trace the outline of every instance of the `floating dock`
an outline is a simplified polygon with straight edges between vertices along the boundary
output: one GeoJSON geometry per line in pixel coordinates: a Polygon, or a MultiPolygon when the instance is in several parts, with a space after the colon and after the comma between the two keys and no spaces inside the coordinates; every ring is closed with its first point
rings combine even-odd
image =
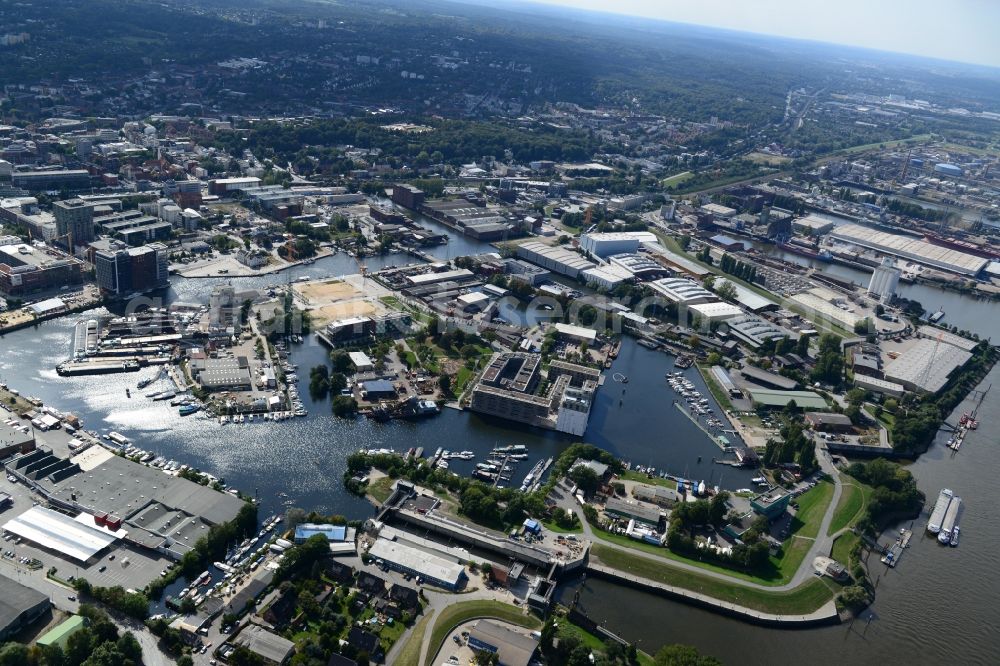
{"type": "Polygon", "coordinates": [[[900,531],[900,536],[896,539],[895,543],[886,550],[881,560],[885,564],[890,567],[895,567],[899,561],[903,552],[908,547],[913,531],[902,528],[900,531]]]}

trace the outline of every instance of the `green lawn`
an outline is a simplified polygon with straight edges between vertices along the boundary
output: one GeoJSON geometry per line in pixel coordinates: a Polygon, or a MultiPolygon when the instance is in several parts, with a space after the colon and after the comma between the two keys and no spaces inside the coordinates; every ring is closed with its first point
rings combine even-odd
{"type": "Polygon", "coordinates": [[[616,476],[620,479],[631,480],[650,485],[662,486],[671,489],[676,489],[676,481],[669,479],[665,479],[657,477],[649,478],[646,474],[631,470],[626,470],[616,476]]]}
{"type": "Polygon", "coordinates": [[[568,529],[557,525],[554,521],[546,520],[541,521],[544,527],[548,530],[554,533],[567,534],[573,534],[582,532],[582,524],[578,521],[581,519],[578,517],[577,527],[568,529]]]}
{"type": "Polygon", "coordinates": [[[834,596],[831,589],[819,580],[812,580],[786,592],[777,592],[755,589],[666,566],[651,559],[620,551],[595,543],[591,552],[607,566],[654,581],[704,594],[725,602],[732,603],[763,612],[782,614],[803,614],[815,611],[834,596]]]}
{"type": "Polygon", "coordinates": [[[865,487],[857,481],[844,481],[842,488],[842,493],[830,525],[828,531],[831,535],[852,524],[860,517],[871,491],[871,487],[865,487]]]}
{"type": "Polygon", "coordinates": [[[833,483],[827,479],[823,479],[813,488],[801,495],[795,500],[799,505],[792,523],[790,532],[799,536],[815,538],[818,534],[821,522],[832,498],[834,490],[833,483]]]}
{"type": "Polygon", "coordinates": [[[436,657],[448,635],[455,627],[471,620],[482,618],[494,618],[526,628],[537,629],[541,626],[541,622],[535,617],[526,615],[517,607],[499,602],[486,600],[460,602],[449,605],[439,616],[433,628],[429,641],[425,666],[433,666],[436,657]]]}
{"type": "MultiPolygon", "coordinates": [[[[824,480],[798,498],[799,510],[791,525],[792,536],[786,541],[780,555],[770,557],[768,569],[754,575],[709,562],[704,562],[672,552],[667,548],[635,540],[626,536],[603,531],[594,526],[594,533],[599,539],[626,547],[631,550],[644,552],[674,561],[686,563],[706,570],[725,574],[733,578],[768,586],[776,586],[788,583],[801,565],[811,545],[811,538],[818,536],[819,526],[833,495],[833,484],[828,480],[824,480]]],[[[644,476],[633,472],[625,472],[640,477],[644,476]]]]}
{"type": "Polygon", "coordinates": [[[393,485],[395,480],[389,477],[382,477],[369,483],[367,490],[367,494],[371,496],[380,503],[384,503],[391,494],[393,485]]]}
{"type": "Polygon", "coordinates": [[[469,369],[463,365],[458,371],[455,376],[454,385],[452,388],[453,393],[457,396],[461,395],[470,381],[475,377],[475,372],[469,369]]]}
{"type": "Polygon", "coordinates": [[[850,552],[859,537],[853,534],[848,532],[836,538],[831,549],[830,557],[847,566],[850,552]]]}
{"type": "Polygon", "coordinates": [[[435,610],[430,610],[413,628],[405,643],[396,657],[398,666],[419,666],[419,660],[424,634],[429,623],[434,614],[435,610]]]}
{"type": "Polygon", "coordinates": [[[693,172],[688,171],[670,176],[661,181],[661,185],[664,187],[670,187],[682,184],[694,176],[693,172]]]}

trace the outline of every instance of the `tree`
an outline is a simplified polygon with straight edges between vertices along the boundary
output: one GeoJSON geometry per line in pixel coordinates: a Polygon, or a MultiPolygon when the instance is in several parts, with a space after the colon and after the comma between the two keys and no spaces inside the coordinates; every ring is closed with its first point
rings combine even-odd
{"type": "Polygon", "coordinates": [[[594,493],[600,486],[600,480],[594,470],[587,466],[579,465],[570,470],[568,477],[587,495],[594,493]]]}
{"type": "Polygon", "coordinates": [[[451,377],[445,374],[441,374],[438,379],[438,384],[442,394],[445,395],[451,395],[451,377]]]}
{"type": "Polygon", "coordinates": [[[357,412],[358,406],[356,399],[348,396],[338,395],[333,398],[332,409],[334,415],[341,418],[346,418],[357,412]]]}
{"type": "Polygon", "coordinates": [[[830,333],[822,335],[819,341],[819,350],[817,355],[816,364],[811,375],[814,380],[821,381],[837,386],[842,382],[844,367],[844,356],[840,344],[840,338],[830,333]]]}
{"type": "Polygon", "coordinates": [[[840,595],[841,602],[848,608],[854,611],[864,608],[869,603],[868,594],[864,587],[857,585],[852,585],[843,589],[840,595]]]}
{"type": "Polygon", "coordinates": [[[720,285],[715,290],[717,294],[722,300],[733,301],[737,298],[737,291],[735,285],[727,280],[720,285]]]}
{"type": "Polygon", "coordinates": [[[657,666],[722,666],[723,663],[713,657],[701,655],[694,647],[683,645],[675,644],[663,647],[658,651],[654,657],[653,663],[657,666]]]}
{"type": "Polygon", "coordinates": [[[343,373],[335,372],[329,377],[329,390],[334,393],[339,393],[348,387],[347,377],[343,373]]]}
{"type": "Polygon", "coordinates": [[[330,353],[331,363],[332,361],[334,371],[342,373],[349,373],[354,367],[352,362],[348,353],[342,350],[336,350],[330,353]]]}
{"type": "Polygon", "coordinates": [[[725,520],[726,515],[728,511],[729,492],[722,491],[712,497],[709,503],[709,522],[717,526],[722,524],[725,520]]]}

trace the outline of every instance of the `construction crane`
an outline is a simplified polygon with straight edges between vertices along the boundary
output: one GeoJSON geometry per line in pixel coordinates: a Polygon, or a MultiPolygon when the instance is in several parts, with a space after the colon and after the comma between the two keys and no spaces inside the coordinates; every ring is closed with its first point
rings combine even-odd
{"type": "MultiPolygon", "coordinates": [[[[908,168],[910,163],[910,159],[912,152],[912,148],[907,151],[907,152],[899,178],[898,182],[904,184],[906,183],[906,177],[908,172],[908,168]]],[[[892,182],[895,186],[896,181],[892,182]]]]}

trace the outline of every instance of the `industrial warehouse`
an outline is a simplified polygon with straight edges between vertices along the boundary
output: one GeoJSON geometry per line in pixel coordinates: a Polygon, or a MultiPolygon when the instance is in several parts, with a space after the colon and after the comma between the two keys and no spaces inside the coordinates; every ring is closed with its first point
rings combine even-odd
{"type": "Polygon", "coordinates": [[[832,238],[900,257],[935,268],[971,277],[979,275],[989,263],[988,259],[932,244],[919,238],[894,234],[855,224],[845,224],[837,227],[829,234],[832,238]]]}
{"type": "Polygon", "coordinates": [[[158,469],[132,462],[101,447],[92,447],[70,458],[60,458],[40,449],[12,458],[5,463],[6,472],[45,497],[52,509],[37,506],[6,522],[4,529],[67,559],[85,564],[118,542],[124,542],[178,561],[214,525],[231,521],[239,512],[244,503],[236,497],[179,477],[168,476],[158,469]]]}

